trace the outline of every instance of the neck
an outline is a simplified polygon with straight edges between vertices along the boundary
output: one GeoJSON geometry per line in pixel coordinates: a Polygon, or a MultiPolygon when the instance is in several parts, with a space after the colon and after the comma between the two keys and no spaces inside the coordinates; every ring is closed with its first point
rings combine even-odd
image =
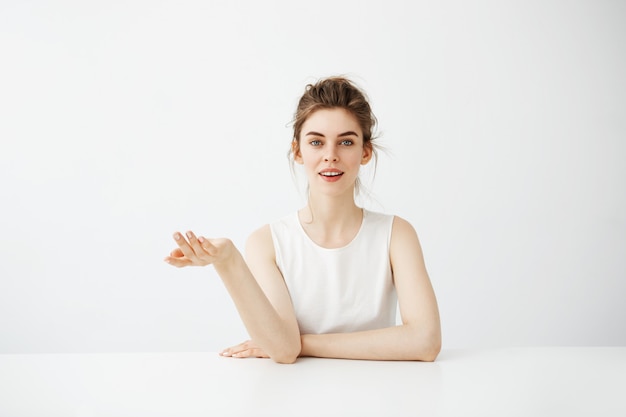
{"type": "Polygon", "coordinates": [[[300,218],[302,223],[321,231],[326,230],[335,232],[348,228],[354,227],[355,223],[360,225],[362,218],[362,209],[357,206],[355,202],[352,194],[340,196],[314,195],[310,195],[307,206],[300,210],[300,218]]]}
{"type": "Polygon", "coordinates": [[[360,229],[363,219],[363,210],[356,205],[353,196],[345,197],[341,198],[336,196],[310,196],[307,206],[300,210],[299,215],[300,222],[307,235],[317,244],[326,248],[338,248],[343,247],[353,240],[360,229]]]}

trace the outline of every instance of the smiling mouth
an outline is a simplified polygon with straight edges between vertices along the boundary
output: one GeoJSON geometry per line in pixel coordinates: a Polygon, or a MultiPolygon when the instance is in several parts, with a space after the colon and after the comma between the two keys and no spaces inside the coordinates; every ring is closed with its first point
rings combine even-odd
{"type": "Polygon", "coordinates": [[[328,171],[324,172],[320,172],[319,175],[326,177],[337,177],[343,175],[343,172],[331,171],[328,171]]]}

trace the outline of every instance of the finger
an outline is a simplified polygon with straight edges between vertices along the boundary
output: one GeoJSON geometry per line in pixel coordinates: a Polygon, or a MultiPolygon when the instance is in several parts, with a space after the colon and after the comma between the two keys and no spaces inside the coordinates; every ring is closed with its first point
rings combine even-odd
{"type": "Polygon", "coordinates": [[[192,248],[181,233],[177,232],[172,236],[178,245],[180,250],[181,250],[185,257],[186,257],[193,261],[196,257],[196,255],[192,248]]]}
{"type": "Polygon", "coordinates": [[[190,266],[193,265],[192,261],[185,257],[175,257],[169,256],[164,258],[164,261],[173,266],[180,267],[190,266]]]}
{"type": "Polygon", "coordinates": [[[174,266],[179,267],[189,266],[192,262],[186,258],[180,248],[175,248],[170,254],[170,255],[164,258],[164,261],[174,266]]]}
{"type": "Polygon", "coordinates": [[[200,236],[202,237],[198,237],[198,242],[200,243],[202,250],[204,250],[207,254],[211,256],[215,256],[217,253],[217,248],[209,240],[204,237],[200,236]]]}
{"type": "Polygon", "coordinates": [[[220,352],[220,355],[225,356],[231,356],[234,354],[242,351],[248,349],[248,345],[250,341],[244,341],[244,342],[237,344],[237,345],[226,348],[220,352]]]}
{"type": "Polygon", "coordinates": [[[266,354],[264,350],[260,348],[251,340],[246,341],[232,347],[223,350],[220,354],[222,356],[237,358],[247,358],[251,357],[260,358],[269,358],[269,355],[266,354]]]}
{"type": "Polygon", "coordinates": [[[233,355],[233,354],[241,351],[242,350],[241,345],[237,345],[232,347],[226,348],[220,352],[220,355],[229,357],[233,355]]]}
{"type": "Polygon", "coordinates": [[[230,355],[231,357],[236,358],[244,358],[249,357],[249,350],[244,350],[236,352],[235,352],[230,355]]]}
{"type": "Polygon", "coordinates": [[[228,357],[232,356],[233,352],[232,352],[231,348],[227,348],[218,353],[221,356],[228,357]]]}
{"type": "Polygon", "coordinates": [[[248,349],[235,353],[233,353],[232,356],[234,358],[244,358],[257,357],[255,353],[255,349],[248,349]]]}
{"type": "Polygon", "coordinates": [[[259,349],[258,348],[256,355],[257,358],[271,358],[265,352],[259,349]]]}
{"type": "Polygon", "coordinates": [[[250,348],[237,353],[232,354],[232,357],[239,358],[247,358],[251,357],[256,358],[269,358],[269,357],[262,349],[258,348],[250,348]]]}
{"type": "Polygon", "coordinates": [[[184,255],[180,248],[173,249],[169,256],[172,257],[176,258],[180,258],[184,257],[184,255]]]}
{"type": "Polygon", "coordinates": [[[207,242],[202,237],[202,242],[199,241],[199,240],[192,231],[187,231],[186,235],[189,241],[189,245],[191,246],[197,256],[201,256],[207,252],[205,248],[203,247],[203,243],[206,244],[207,242]]]}

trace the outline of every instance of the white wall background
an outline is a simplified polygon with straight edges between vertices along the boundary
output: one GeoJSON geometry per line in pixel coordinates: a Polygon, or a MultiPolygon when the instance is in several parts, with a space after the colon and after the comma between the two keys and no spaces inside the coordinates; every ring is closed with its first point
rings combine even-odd
{"type": "Polygon", "coordinates": [[[251,230],[297,209],[303,202],[292,180],[287,160],[292,112],[305,84],[325,75],[348,74],[368,91],[380,123],[381,143],[390,150],[381,156],[368,207],[405,216],[418,230],[441,310],[445,348],[542,345],[626,345],[626,3],[618,1],[312,1],[67,1],[3,0],[0,4],[0,352],[181,351],[218,350],[247,338],[235,310],[213,268],[177,270],[161,260],[174,247],[171,232],[191,229],[209,236],[229,236],[241,247],[251,230]]]}

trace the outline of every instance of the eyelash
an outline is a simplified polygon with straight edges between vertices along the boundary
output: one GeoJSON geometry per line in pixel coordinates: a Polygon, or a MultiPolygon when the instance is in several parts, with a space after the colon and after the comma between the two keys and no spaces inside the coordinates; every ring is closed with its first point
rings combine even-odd
{"type": "MultiPolygon", "coordinates": [[[[354,142],[351,140],[344,140],[340,142],[342,143],[341,144],[345,146],[352,146],[354,142]]],[[[313,146],[319,146],[322,144],[320,140],[313,140],[308,143],[313,146]]]]}

